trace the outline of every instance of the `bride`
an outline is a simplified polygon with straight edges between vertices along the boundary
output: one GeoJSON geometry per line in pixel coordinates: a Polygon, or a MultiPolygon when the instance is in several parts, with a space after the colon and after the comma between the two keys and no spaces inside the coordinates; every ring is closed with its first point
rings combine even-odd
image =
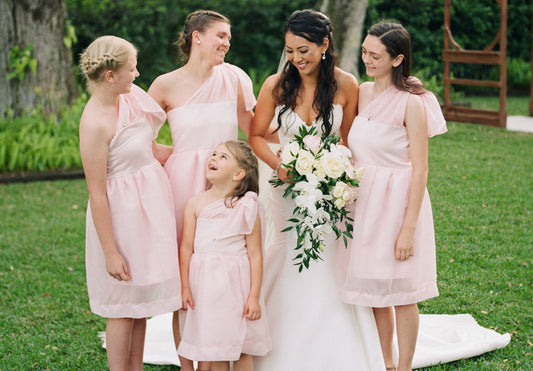
{"type": "MultiPolygon", "coordinates": [[[[266,247],[263,285],[271,330],[273,349],[267,356],[255,359],[256,370],[385,370],[374,319],[371,309],[343,304],[339,299],[335,282],[336,260],[336,242],[333,235],[327,244],[323,256],[324,261],[313,262],[300,273],[292,261],[295,255],[296,234],[292,231],[275,234],[272,242],[266,247]]],[[[354,76],[335,67],[336,57],[332,40],[332,28],[330,20],[323,14],[313,10],[294,11],[285,24],[285,49],[287,62],[281,72],[268,77],[261,89],[251,129],[249,141],[257,156],[273,169],[280,179],[287,180],[287,169],[280,167],[280,159],[270,148],[265,138],[273,119],[277,125],[280,142],[282,147],[292,140],[301,125],[314,126],[321,132],[331,135],[340,132],[344,142],[356,113],[358,93],[358,83],[354,76]]],[[[295,207],[294,202],[283,198],[283,189],[271,190],[270,208],[275,231],[283,230],[295,207]]]]}

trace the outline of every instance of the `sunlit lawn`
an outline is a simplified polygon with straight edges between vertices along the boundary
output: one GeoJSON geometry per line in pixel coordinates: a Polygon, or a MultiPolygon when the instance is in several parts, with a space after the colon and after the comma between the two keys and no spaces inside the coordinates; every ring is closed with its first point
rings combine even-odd
{"type": "MultiPolygon", "coordinates": [[[[477,357],[430,368],[427,370],[533,370],[533,302],[533,241],[532,222],[533,200],[533,135],[477,125],[449,123],[449,133],[430,140],[430,176],[428,186],[434,210],[438,251],[439,297],[428,301],[420,306],[423,313],[471,313],[481,325],[512,334],[511,344],[505,348],[477,357]]],[[[0,340],[0,370],[105,370],[107,357],[96,334],[105,328],[105,320],[90,313],[85,283],[84,252],[84,234],[87,191],[83,180],[0,185],[0,340]]],[[[508,103],[509,114],[527,114],[527,98],[508,103]]],[[[172,366],[146,366],[145,370],[177,370],[172,366]]]]}

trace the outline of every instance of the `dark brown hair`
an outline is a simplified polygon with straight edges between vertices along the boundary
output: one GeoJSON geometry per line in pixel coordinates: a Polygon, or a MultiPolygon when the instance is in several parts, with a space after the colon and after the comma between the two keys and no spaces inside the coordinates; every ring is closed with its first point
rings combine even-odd
{"type": "MultiPolygon", "coordinates": [[[[332,131],[332,114],[334,98],[338,88],[335,76],[335,67],[337,60],[334,48],[333,27],[328,17],[322,13],[310,9],[294,11],[286,21],[284,29],[284,35],[290,32],[320,46],[323,45],[325,38],[329,39],[329,44],[325,54],[325,59],[321,59],[320,68],[313,104],[313,109],[318,113],[317,120],[322,119],[322,131],[328,136],[332,131]]],[[[302,82],[298,70],[291,62],[287,60],[274,91],[274,98],[277,104],[282,106],[278,116],[278,131],[281,126],[281,117],[287,110],[296,108],[296,103],[302,82]]]]}
{"type": "Polygon", "coordinates": [[[425,90],[422,84],[410,80],[412,59],[411,52],[411,42],[409,32],[401,24],[388,21],[382,21],[371,26],[366,34],[378,37],[385,46],[388,54],[394,59],[401,54],[405,57],[397,67],[393,67],[392,78],[392,82],[397,89],[415,94],[423,94],[425,90]]]}

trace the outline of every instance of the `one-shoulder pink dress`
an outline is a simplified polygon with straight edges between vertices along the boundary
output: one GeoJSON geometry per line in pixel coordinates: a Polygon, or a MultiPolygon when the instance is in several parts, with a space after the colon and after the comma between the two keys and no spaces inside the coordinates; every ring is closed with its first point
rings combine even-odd
{"type": "MultiPolygon", "coordinates": [[[[410,93],[399,90],[392,86],[380,94],[362,110],[355,119],[348,137],[348,143],[357,166],[364,168],[364,173],[354,211],[354,235],[349,248],[339,247],[340,253],[344,258],[338,259],[341,263],[340,297],[345,302],[364,306],[377,307],[412,304],[438,295],[436,280],[436,264],[434,230],[432,212],[429,196],[426,188],[415,232],[414,256],[405,261],[395,259],[395,244],[403,222],[407,206],[412,176],[412,169],[407,131],[404,122],[407,101],[410,93]]],[[[447,132],[446,123],[436,98],[430,91],[421,95],[425,108],[429,137],[447,132]]]]}
{"type": "Polygon", "coordinates": [[[237,361],[242,353],[258,356],[263,356],[271,350],[271,342],[264,302],[261,297],[262,316],[259,320],[251,321],[241,317],[250,291],[250,265],[247,253],[245,236],[251,233],[258,216],[261,218],[262,230],[264,237],[264,211],[254,192],[248,192],[232,207],[227,207],[224,199],[216,201],[202,209],[197,219],[196,232],[194,242],[194,252],[191,258],[189,276],[191,293],[196,307],[188,310],[184,327],[182,331],[182,340],[178,349],[178,354],[189,359],[201,361],[237,361]]]}
{"type": "Polygon", "coordinates": [[[107,191],[113,234],[117,248],[125,259],[131,276],[130,281],[118,281],[108,274],[102,249],[94,224],[89,202],[86,221],[86,263],[87,283],[91,310],[98,315],[109,318],[143,318],[176,310],[181,307],[181,292],[173,204],[173,199],[168,179],[162,167],[155,159],[152,152],[152,143],[165,119],[165,114],[156,102],[138,86],[133,85],[130,93],[119,95],[119,112],[115,135],[110,142],[107,166],[107,191]]]}
{"type": "Polygon", "coordinates": [[[212,151],[220,144],[228,140],[236,140],[238,136],[238,122],[237,111],[239,88],[244,96],[246,110],[252,110],[256,103],[251,80],[241,68],[225,63],[215,66],[213,73],[184,105],[167,112],[167,117],[172,133],[173,153],[167,161],[164,167],[169,177],[174,196],[177,232],[178,242],[181,239],[184,209],[188,199],[206,188],[205,168],[212,151]]]}

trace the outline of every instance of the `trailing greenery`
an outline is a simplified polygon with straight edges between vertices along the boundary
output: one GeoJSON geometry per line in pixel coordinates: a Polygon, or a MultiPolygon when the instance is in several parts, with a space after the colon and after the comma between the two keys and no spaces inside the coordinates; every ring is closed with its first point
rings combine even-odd
{"type": "MultiPolygon", "coordinates": [[[[530,309],[533,286],[531,271],[533,263],[533,235],[530,230],[533,208],[533,180],[531,176],[531,159],[533,155],[533,135],[478,125],[449,123],[449,133],[430,139],[429,180],[428,186],[432,201],[436,231],[439,296],[420,305],[421,313],[470,313],[481,325],[512,335],[511,343],[505,348],[476,357],[424,369],[429,371],[452,370],[533,370],[531,346],[533,339],[533,313],[530,309]]],[[[84,241],[87,192],[84,180],[74,180],[0,185],[0,311],[0,348],[2,370],[106,370],[106,356],[97,334],[105,328],[105,320],[89,312],[84,265],[84,241]]],[[[178,370],[176,366],[145,366],[145,370],[178,370]]]]}

